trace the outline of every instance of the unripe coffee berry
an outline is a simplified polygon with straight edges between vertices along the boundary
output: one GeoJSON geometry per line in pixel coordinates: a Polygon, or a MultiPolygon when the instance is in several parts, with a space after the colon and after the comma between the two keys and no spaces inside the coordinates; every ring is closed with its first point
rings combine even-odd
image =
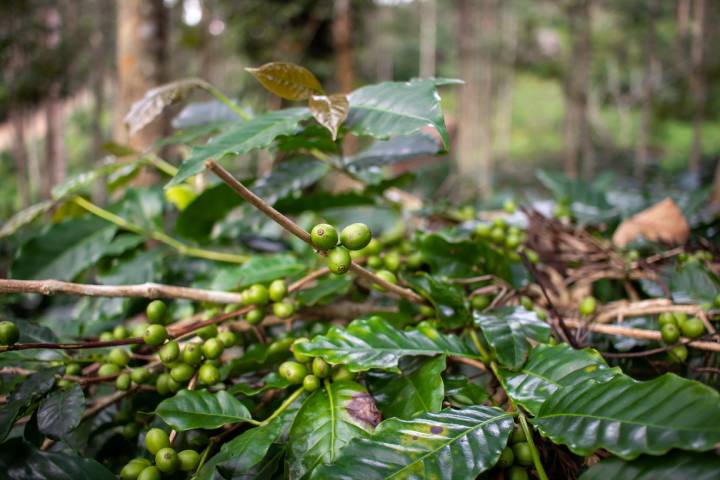
{"type": "Polygon", "coordinates": [[[326,224],[317,224],[311,231],[311,242],[316,249],[323,250],[328,250],[335,247],[338,242],[338,234],[336,229],[332,225],[326,224]]]}
{"type": "Polygon", "coordinates": [[[136,383],[139,384],[145,383],[150,377],[150,372],[147,368],[143,367],[137,367],[132,370],[130,376],[131,374],[131,380],[136,383]]]}
{"type": "Polygon", "coordinates": [[[17,327],[13,322],[9,321],[2,321],[0,324],[0,345],[12,345],[16,343],[19,339],[19,331],[17,327]]]}
{"type": "Polygon", "coordinates": [[[473,309],[478,310],[483,310],[489,306],[491,302],[490,296],[485,295],[476,295],[471,298],[471,304],[473,309]]]}
{"type": "Polygon", "coordinates": [[[268,290],[264,285],[260,284],[254,284],[247,290],[246,297],[246,301],[253,305],[266,305],[269,301],[269,294],[268,290]]]}
{"type": "Polygon", "coordinates": [[[217,337],[224,346],[225,348],[229,348],[235,345],[237,341],[237,336],[232,331],[226,330],[219,333],[217,337]]]}
{"type": "Polygon", "coordinates": [[[351,259],[349,251],[345,247],[339,246],[328,251],[327,256],[327,264],[328,268],[332,273],[339,274],[345,274],[349,270],[351,263],[351,259]]]}
{"type": "Polygon", "coordinates": [[[287,293],[287,286],[284,280],[280,279],[276,279],[269,285],[268,290],[269,295],[270,299],[274,302],[279,302],[284,298],[287,293]]]}
{"type": "Polygon", "coordinates": [[[591,296],[589,296],[582,299],[579,306],[579,310],[582,316],[589,316],[595,313],[597,306],[597,302],[595,298],[591,296]]]}
{"type": "Polygon", "coordinates": [[[196,331],[196,335],[205,340],[216,337],[218,334],[218,327],[214,324],[210,324],[212,325],[207,325],[196,331]]]}
{"type": "Polygon", "coordinates": [[[161,473],[157,466],[146,466],[138,476],[136,480],[161,480],[161,473]]]}
{"type": "Polygon", "coordinates": [[[326,378],[330,373],[331,369],[329,364],[319,357],[315,357],[312,362],[312,369],[313,375],[319,378],[326,378]]]}
{"type": "Polygon", "coordinates": [[[131,384],[131,379],[129,373],[121,373],[116,379],[115,385],[117,390],[125,391],[129,389],[131,384]]]}
{"type": "Polygon", "coordinates": [[[256,325],[262,322],[264,315],[264,311],[259,308],[255,308],[247,313],[245,317],[246,321],[251,325],[256,325]]]}
{"type": "Polygon", "coordinates": [[[167,331],[165,327],[161,325],[156,324],[152,324],[147,326],[143,335],[143,339],[145,343],[149,345],[156,346],[161,345],[166,340],[167,336],[167,331]]]}
{"type": "Polygon", "coordinates": [[[145,437],[145,445],[148,451],[151,455],[155,455],[159,451],[170,446],[169,437],[167,433],[163,430],[158,428],[151,428],[147,433],[145,437]]]}
{"type": "Polygon", "coordinates": [[[210,338],[204,342],[201,348],[203,353],[206,358],[210,359],[214,359],[219,358],[222,354],[224,350],[224,346],[222,342],[216,338],[210,338]]]}
{"type": "Polygon", "coordinates": [[[220,381],[220,374],[217,368],[213,365],[209,363],[204,363],[198,371],[198,379],[200,383],[209,386],[214,385],[220,381]]]}
{"type": "Polygon", "coordinates": [[[306,375],[303,380],[303,387],[305,391],[312,392],[320,388],[321,384],[319,378],[314,375],[306,375]]]}
{"type": "Polygon", "coordinates": [[[189,449],[178,452],[179,468],[182,471],[190,471],[194,470],[199,462],[200,456],[195,450],[190,450],[189,449]]]}
{"type": "Polygon", "coordinates": [[[305,363],[309,362],[312,358],[311,356],[301,352],[296,348],[301,344],[310,341],[306,338],[298,338],[292,343],[291,350],[295,359],[301,363],[305,363]]]}
{"type": "Polygon", "coordinates": [[[181,383],[185,383],[191,379],[195,372],[193,367],[185,363],[181,363],[176,365],[170,370],[170,374],[171,378],[177,382],[181,383]]]}
{"type": "Polygon", "coordinates": [[[294,304],[287,299],[282,301],[274,303],[272,306],[273,314],[279,318],[289,318],[294,314],[295,310],[294,304]]]}
{"type": "Polygon", "coordinates": [[[679,339],[680,335],[680,331],[678,327],[674,324],[670,323],[671,324],[666,324],[662,326],[661,331],[661,335],[664,342],[668,344],[673,344],[679,339]]]}
{"type": "MultiPolygon", "coordinates": [[[[376,275],[386,281],[392,284],[397,284],[397,279],[394,273],[387,270],[381,270],[377,272],[376,271],[376,275]]],[[[386,288],[378,284],[373,284],[373,288],[380,291],[386,291],[386,288]]]]}
{"type": "Polygon", "coordinates": [[[167,447],[161,449],[156,453],[155,460],[156,465],[161,472],[169,474],[175,472],[179,467],[179,460],[177,454],[173,448],[167,447]]]}
{"type": "Polygon", "coordinates": [[[120,371],[120,367],[113,363],[106,363],[102,364],[98,370],[98,376],[102,377],[114,375],[118,374],[120,371]]]}
{"type": "Polygon", "coordinates": [[[682,331],[683,335],[689,338],[697,338],[703,335],[705,331],[705,326],[701,319],[697,317],[693,317],[680,324],[680,330],[682,331]]]}
{"type": "Polygon", "coordinates": [[[113,336],[115,340],[120,340],[124,339],[128,337],[129,333],[126,327],[122,325],[117,325],[113,330],[113,336]]]}
{"type": "Polygon", "coordinates": [[[354,375],[347,367],[343,365],[339,365],[334,368],[332,375],[332,380],[336,382],[345,381],[350,381],[354,379],[354,375]]]}
{"type": "Polygon", "coordinates": [[[165,317],[167,310],[166,304],[160,300],[154,300],[147,305],[146,310],[146,314],[149,321],[154,324],[160,324],[164,323],[165,317]]]}
{"type": "Polygon", "coordinates": [[[344,228],[341,233],[340,238],[343,245],[350,250],[359,250],[367,246],[370,242],[372,238],[372,235],[368,226],[362,223],[354,223],[344,228]]]}
{"type": "Polygon", "coordinates": [[[302,383],[304,379],[308,372],[305,366],[297,362],[291,361],[286,361],[281,364],[279,368],[279,374],[289,382],[292,384],[298,384],[302,383]]]}
{"type": "Polygon", "coordinates": [[[525,466],[529,466],[533,463],[531,451],[528,443],[524,442],[518,442],[512,446],[512,448],[516,463],[525,466]]]}
{"type": "Polygon", "coordinates": [[[182,357],[182,361],[188,365],[195,366],[200,364],[202,360],[202,355],[201,346],[196,343],[188,343],[183,350],[182,357]]]}
{"type": "Polygon", "coordinates": [[[172,363],[176,361],[180,354],[180,349],[179,344],[175,341],[170,341],[161,347],[158,353],[160,359],[163,364],[167,365],[172,363]]]}

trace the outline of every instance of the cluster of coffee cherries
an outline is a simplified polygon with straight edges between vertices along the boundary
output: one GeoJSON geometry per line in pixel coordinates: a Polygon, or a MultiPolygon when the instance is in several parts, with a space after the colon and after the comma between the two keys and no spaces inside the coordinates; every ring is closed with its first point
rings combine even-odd
{"type": "MultiPolygon", "coordinates": [[[[332,273],[340,275],[346,273],[350,268],[353,259],[367,258],[370,268],[378,269],[375,274],[390,283],[397,284],[397,276],[392,272],[399,268],[401,261],[399,253],[381,258],[379,255],[381,251],[381,245],[377,240],[372,238],[371,232],[368,226],[362,223],[354,223],[344,228],[339,235],[335,227],[328,224],[323,223],[314,226],[311,232],[311,240],[314,247],[325,254],[328,268],[332,273]]],[[[382,291],[382,287],[376,287],[382,291]]]]}
{"type": "Polygon", "coordinates": [[[154,464],[151,460],[144,458],[135,458],[123,467],[120,473],[120,480],[160,480],[163,474],[171,475],[178,471],[188,472],[192,471],[197,467],[200,457],[197,451],[190,449],[183,450],[179,452],[172,448],[170,442],[168,434],[163,430],[158,428],[151,428],[145,435],[145,444],[148,452],[154,456],[154,464]]]}
{"type": "Polygon", "coordinates": [[[507,254],[508,258],[513,261],[521,261],[520,252],[524,252],[528,259],[532,263],[537,263],[539,259],[537,252],[523,246],[526,236],[525,232],[520,228],[514,225],[509,225],[504,217],[497,217],[490,223],[480,223],[476,225],[473,233],[476,238],[490,242],[496,248],[507,254]]]}
{"type": "MultiPolygon", "coordinates": [[[[661,333],[662,339],[666,344],[671,345],[675,344],[680,338],[681,334],[686,337],[692,339],[701,337],[705,332],[705,326],[702,320],[697,317],[688,318],[684,312],[663,312],[658,317],[659,328],[661,333]]],[[[670,361],[678,363],[686,362],[688,351],[686,345],[675,345],[668,353],[670,361]]]]}
{"type": "Polygon", "coordinates": [[[283,362],[278,369],[279,375],[293,385],[302,385],[303,389],[309,392],[313,392],[319,388],[323,379],[330,378],[334,381],[352,380],[355,376],[343,365],[339,365],[332,367],[320,357],[313,357],[301,352],[296,349],[297,345],[301,343],[308,342],[307,338],[302,337],[294,340],[290,349],[293,355],[294,359],[283,362]]]}
{"type": "Polygon", "coordinates": [[[526,467],[533,465],[531,450],[524,434],[520,426],[516,424],[509,440],[509,445],[504,448],[496,465],[496,468],[507,469],[505,478],[509,480],[527,480],[529,477],[526,467]]]}
{"type": "MultiPolygon", "coordinates": [[[[245,319],[249,324],[254,325],[261,323],[268,309],[278,318],[289,318],[296,312],[296,305],[293,299],[288,296],[288,288],[286,282],[282,279],[276,279],[268,285],[260,284],[255,284],[246,289],[241,292],[243,306],[254,306],[245,316],[245,319]]],[[[228,306],[228,310],[232,310],[237,309],[237,306],[228,306]]]]}

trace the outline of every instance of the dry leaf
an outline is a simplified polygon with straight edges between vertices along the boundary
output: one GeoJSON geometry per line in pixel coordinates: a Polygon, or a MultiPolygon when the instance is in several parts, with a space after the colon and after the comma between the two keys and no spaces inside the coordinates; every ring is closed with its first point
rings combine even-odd
{"type": "Polygon", "coordinates": [[[662,201],[622,222],[613,235],[613,244],[622,247],[641,236],[650,241],[657,241],[669,244],[683,244],[689,239],[690,228],[682,212],[671,198],[667,198],[662,201]]]}

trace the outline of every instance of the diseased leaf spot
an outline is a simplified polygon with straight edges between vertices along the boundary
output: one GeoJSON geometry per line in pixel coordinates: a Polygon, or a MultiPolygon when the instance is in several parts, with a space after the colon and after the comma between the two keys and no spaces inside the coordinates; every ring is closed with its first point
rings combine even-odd
{"type": "Polygon", "coordinates": [[[366,424],[374,428],[379,424],[382,418],[371,395],[367,393],[357,393],[352,396],[351,401],[347,404],[346,408],[351,417],[358,422],[366,424]]]}
{"type": "Polygon", "coordinates": [[[439,434],[443,432],[443,427],[439,426],[432,426],[430,430],[432,434],[439,434]]]}

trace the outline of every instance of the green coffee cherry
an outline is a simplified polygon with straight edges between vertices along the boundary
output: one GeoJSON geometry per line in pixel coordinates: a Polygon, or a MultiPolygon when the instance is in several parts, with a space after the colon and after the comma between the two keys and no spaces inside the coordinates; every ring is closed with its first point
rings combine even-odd
{"type": "Polygon", "coordinates": [[[581,315],[585,316],[589,316],[594,314],[597,308],[597,302],[595,298],[591,296],[587,296],[581,300],[579,307],[579,311],[581,315]]]}
{"type": "Polygon", "coordinates": [[[130,422],[122,427],[121,432],[122,436],[127,440],[132,440],[136,439],[140,431],[140,425],[135,422],[130,422]]]}
{"type": "Polygon", "coordinates": [[[247,313],[245,317],[246,321],[251,325],[256,325],[261,323],[264,318],[264,311],[259,308],[255,308],[247,313]]]}
{"type": "Polygon", "coordinates": [[[380,254],[382,250],[382,246],[380,242],[376,239],[372,238],[368,244],[360,251],[365,256],[376,256],[380,254]]]}
{"type": "Polygon", "coordinates": [[[276,279],[269,285],[268,291],[270,299],[274,302],[278,302],[282,300],[286,296],[287,292],[287,286],[284,280],[280,279],[276,279]]]}
{"type": "Polygon", "coordinates": [[[677,325],[681,327],[683,323],[687,322],[687,314],[683,312],[674,312],[673,314],[677,325]]]}
{"type": "Polygon", "coordinates": [[[247,291],[246,295],[246,299],[250,304],[255,305],[266,305],[269,301],[269,294],[268,290],[264,285],[260,284],[253,284],[247,291]]]}
{"type": "Polygon", "coordinates": [[[713,303],[716,308],[720,308],[720,294],[718,294],[715,298],[713,303]]]}
{"type": "Polygon", "coordinates": [[[540,320],[544,321],[547,319],[547,315],[546,311],[538,307],[537,307],[533,310],[540,320]]]}
{"type": "Polygon", "coordinates": [[[208,340],[208,339],[216,337],[218,334],[218,327],[214,324],[210,324],[212,325],[207,325],[196,331],[195,334],[204,340],[208,340]]]}
{"type": "Polygon", "coordinates": [[[692,339],[700,337],[704,334],[705,330],[705,326],[703,322],[699,317],[693,317],[680,324],[680,328],[684,336],[692,339]]]}
{"type": "MultiPolygon", "coordinates": [[[[376,275],[381,278],[392,284],[397,284],[397,278],[394,273],[387,270],[381,270],[376,272],[376,275]]],[[[373,288],[380,291],[386,291],[386,288],[378,284],[373,284],[373,288]]]]}
{"type": "Polygon", "coordinates": [[[528,466],[533,465],[531,450],[527,442],[519,442],[512,445],[512,448],[515,460],[519,465],[528,466]]]}
{"type": "Polygon", "coordinates": [[[175,472],[179,468],[180,464],[177,454],[174,449],[170,447],[166,447],[161,449],[156,453],[155,460],[156,465],[159,470],[164,473],[170,474],[175,472]]]}
{"type": "Polygon", "coordinates": [[[195,469],[199,462],[200,456],[195,450],[191,450],[183,450],[178,453],[179,469],[186,472],[195,470],[195,469]]]}
{"type": "Polygon", "coordinates": [[[486,239],[490,237],[491,231],[491,226],[487,224],[481,223],[480,223],[475,226],[474,230],[474,234],[478,237],[486,239]]]}
{"type": "Polygon", "coordinates": [[[536,264],[539,262],[540,258],[539,259],[539,254],[533,250],[529,249],[525,249],[525,253],[528,259],[532,264],[536,264]]]}
{"type": "Polygon", "coordinates": [[[415,270],[421,268],[423,264],[424,260],[423,256],[420,252],[412,253],[406,257],[406,264],[407,268],[415,270]]]}
{"type": "Polygon", "coordinates": [[[204,363],[198,371],[198,379],[200,383],[208,386],[217,384],[220,380],[220,373],[215,365],[208,363],[204,363]]]}
{"type": "Polygon", "coordinates": [[[222,342],[216,338],[210,338],[203,343],[201,348],[202,352],[207,359],[215,359],[219,358],[222,354],[224,350],[224,346],[222,342]]]}
{"type": "Polygon", "coordinates": [[[514,427],[513,431],[511,434],[509,441],[510,444],[513,444],[526,441],[526,439],[525,435],[523,431],[519,425],[515,424],[514,427]]]}
{"type": "Polygon", "coordinates": [[[161,325],[156,324],[152,324],[147,326],[143,335],[143,339],[146,344],[154,346],[158,346],[162,344],[166,340],[167,336],[167,331],[165,327],[161,325]]]}
{"type": "Polygon", "coordinates": [[[381,268],[383,265],[383,259],[378,256],[369,256],[367,259],[367,266],[374,269],[381,268]]]}
{"type": "Polygon", "coordinates": [[[284,301],[277,302],[272,305],[273,314],[279,318],[288,318],[292,316],[295,312],[295,307],[293,302],[289,299],[282,300],[284,301]]]}
{"type": "Polygon", "coordinates": [[[339,365],[335,367],[334,366],[332,376],[332,380],[337,382],[344,381],[349,381],[354,379],[354,375],[345,365],[339,365]]]}
{"type": "Polygon", "coordinates": [[[137,478],[137,480],[161,480],[161,474],[159,469],[155,466],[147,466],[143,470],[137,478]]]}
{"type": "Polygon", "coordinates": [[[227,330],[218,333],[217,337],[225,348],[229,348],[235,345],[237,341],[237,337],[234,332],[227,330]]]}
{"type": "Polygon", "coordinates": [[[295,340],[290,337],[286,337],[276,340],[269,345],[267,352],[268,356],[271,357],[275,355],[287,353],[295,340]]]}
{"type": "Polygon", "coordinates": [[[155,455],[159,451],[170,446],[169,437],[167,433],[163,430],[158,428],[151,428],[147,433],[145,437],[145,444],[146,448],[151,455],[155,455]]]}
{"type": "Polygon", "coordinates": [[[306,338],[297,338],[293,343],[290,348],[292,352],[294,357],[298,362],[302,363],[306,363],[312,360],[312,356],[299,352],[296,347],[300,344],[310,341],[306,338]]]}
{"type": "Polygon", "coordinates": [[[670,361],[676,363],[682,363],[686,361],[688,355],[688,351],[686,345],[679,345],[668,351],[668,356],[670,361]]]}
{"type": "Polygon", "coordinates": [[[527,310],[531,310],[534,308],[534,304],[532,300],[528,297],[523,295],[520,299],[520,304],[527,310]]]}
{"type": "Polygon", "coordinates": [[[170,375],[172,379],[179,383],[185,383],[191,379],[195,372],[194,367],[184,363],[180,363],[172,367],[170,371],[170,375]]]}
{"type": "Polygon", "coordinates": [[[350,250],[358,250],[362,249],[368,245],[372,239],[372,235],[368,226],[362,223],[355,223],[350,225],[349,225],[342,230],[340,237],[343,246],[350,250]]]}
{"type": "Polygon", "coordinates": [[[680,335],[680,331],[678,327],[674,324],[664,324],[661,329],[661,335],[664,342],[668,344],[673,344],[679,339],[680,335]]]}
{"type": "Polygon", "coordinates": [[[196,343],[188,343],[183,350],[182,355],[182,361],[187,364],[193,366],[199,365],[202,361],[202,353],[201,346],[196,343]]]}
{"type": "Polygon", "coordinates": [[[336,229],[332,225],[326,224],[317,224],[311,231],[311,242],[316,249],[323,250],[328,250],[334,248],[338,242],[338,234],[336,229]]]}
{"type": "Polygon", "coordinates": [[[327,264],[328,268],[332,273],[339,274],[345,274],[350,269],[351,259],[348,249],[342,246],[338,246],[327,251],[327,264]]]}
{"type": "Polygon", "coordinates": [[[115,340],[120,340],[128,338],[129,334],[128,330],[127,329],[124,325],[117,325],[113,330],[113,336],[115,340]]]}
{"type": "Polygon", "coordinates": [[[57,386],[60,388],[64,389],[70,387],[75,382],[65,379],[61,379],[57,381],[57,386]]]}
{"type": "Polygon", "coordinates": [[[116,379],[115,385],[117,390],[125,391],[129,389],[131,384],[131,379],[129,373],[121,373],[116,379]]]}
{"type": "Polygon", "coordinates": [[[113,363],[106,363],[101,365],[98,371],[98,376],[102,377],[114,375],[118,374],[120,371],[120,367],[113,363]]]}
{"type": "Polygon", "coordinates": [[[306,375],[303,380],[303,389],[309,392],[312,392],[320,388],[321,384],[320,379],[314,375],[306,375]]]}
{"type": "Polygon", "coordinates": [[[434,308],[428,305],[420,305],[419,310],[420,315],[424,317],[431,317],[435,315],[435,311],[434,308]]]}
{"type": "Polygon", "coordinates": [[[504,448],[496,465],[499,468],[508,468],[513,464],[514,460],[514,455],[511,447],[504,448]]]}
{"type": "Polygon", "coordinates": [[[160,359],[163,364],[167,365],[171,364],[177,360],[180,354],[180,349],[179,344],[175,341],[170,341],[161,347],[158,353],[160,359]]]}
{"type": "Polygon", "coordinates": [[[131,380],[137,384],[142,384],[146,382],[150,377],[150,372],[147,368],[143,367],[137,367],[132,370],[130,376],[131,374],[131,380]]]}
{"type": "Polygon", "coordinates": [[[19,339],[19,331],[17,327],[13,322],[9,321],[2,321],[0,324],[0,345],[12,345],[16,343],[19,339]]]}
{"type": "Polygon", "coordinates": [[[150,466],[150,462],[145,459],[134,459],[127,464],[123,467],[120,473],[120,480],[136,480],[140,474],[146,467],[150,466]]]}
{"type": "Polygon", "coordinates": [[[279,368],[279,374],[288,381],[292,384],[298,384],[302,383],[304,379],[308,372],[305,366],[297,362],[291,361],[286,361],[281,364],[279,368]]]}
{"type": "Polygon", "coordinates": [[[487,295],[476,295],[471,298],[471,305],[473,309],[478,310],[483,310],[489,306],[491,302],[491,298],[487,295]]]}
{"type": "Polygon", "coordinates": [[[521,466],[514,465],[509,469],[507,478],[510,480],[529,480],[529,476],[526,469],[521,466]]]}
{"type": "Polygon", "coordinates": [[[167,396],[171,393],[171,389],[169,385],[169,380],[173,381],[168,373],[161,373],[157,378],[155,383],[155,387],[159,395],[163,396],[167,396]]]}
{"type": "Polygon", "coordinates": [[[76,376],[81,374],[81,367],[79,364],[75,363],[71,363],[66,366],[65,370],[65,374],[67,375],[76,376]]]}
{"type": "Polygon", "coordinates": [[[167,312],[167,308],[165,303],[160,300],[154,300],[147,305],[146,310],[146,315],[150,323],[157,324],[163,324],[165,320],[165,316],[167,312]]]}
{"type": "Polygon", "coordinates": [[[121,367],[123,367],[127,365],[129,361],[130,357],[128,353],[125,349],[118,347],[114,348],[108,353],[107,358],[108,362],[113,363],[121,367]]]}
{"type": "Polygon", "coordinates": [[[131,336],[135,338],[139,338],[143,336],[146,328],[147,328],[148,324],[142,322],[137,324],[136,324],[132,327],[131,332],[131,336]]]}
{"type": "Polygon", "coordinates": [[[677,321],[673,313],[671,312],[662,312],[658,317],[658,322],[661,329],[664,325],[671,324],[677,327],[678,326],[677,321]]]}
{"type": "Polygon", "coordinates": [[[315,357],[312,362],[312,369],[313,375],[319,378],[326,378],[330,373],[331,369],[329,364],[319,357],[315,357]]]}
{"type": "Polygon", "coordinates": [[[517,208],[515,201],[512,199],[506,199],[503,204],[503,210],[507,212],[508,213],[515,213],[515,212],[517,208]]]}

